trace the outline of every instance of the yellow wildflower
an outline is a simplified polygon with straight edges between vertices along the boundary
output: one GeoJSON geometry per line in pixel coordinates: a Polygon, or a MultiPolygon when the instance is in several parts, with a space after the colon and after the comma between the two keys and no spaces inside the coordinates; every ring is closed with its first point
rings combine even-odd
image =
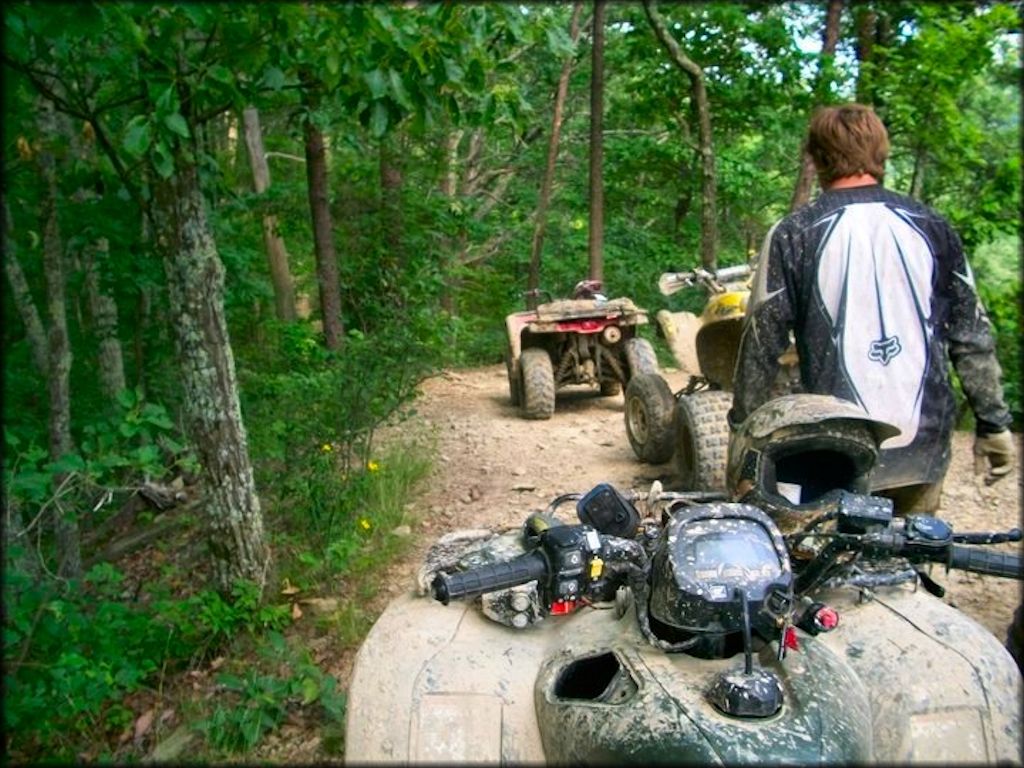
{"type": "Polygon", "coordinates": [[[368,531],[371,529],[372,525],[370,521],[366,518],[362,518],[359,520],[359,524],[363,530],[368,531]]]}
{"type": "Polygon", "coordinates": [[[331,444],[329,443],[324,443],[321,447],[322,452],[323,452],[327,453],[332,451],[333,449],[331,444]]]}
{"type": "Polygon", "coordinates": [[[381,468],[378,462],[374,460],[368,460],[367,467],[368,471],[372,472],[376,472],[381,468]]]}

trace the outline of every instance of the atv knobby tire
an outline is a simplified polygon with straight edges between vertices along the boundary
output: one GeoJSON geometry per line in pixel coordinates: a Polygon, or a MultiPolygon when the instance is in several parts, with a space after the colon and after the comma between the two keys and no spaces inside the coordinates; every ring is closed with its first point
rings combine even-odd
{"type": "Polygon", "coordinates": [[[549,419],[553,414],[555,403],[555,384],[551,358],[543,348],[530,348],[523,351],[520,360],[520,366],[522,377],[522,414],[529,419],[549,419]]]}
{"type": "Polygon", "coordinates": [[[627,435],[635,454],[641,461],[656,464],[666,463],[673,456],[673,411],[675,407],[675,399],[666,381],[657,373],[639,373],[630,379],[625,391],[625,416],[627,435]]]}
{"type": "Polygon", "coordinates": [[[677,398],[675,413],[675,453],[679,478],[683,490],[704,491],[725,491],[729,431],[727,415],[732,403],[732,393],[718,390],[706,390],[677,398]]]}
{"type": "Polygon", "coordinates": [[[657,357],[654,349],[650,342],[645,339],[636,337],[626,340],[624,349],[628,370],[628,375],[630,379],[639,374],[657,374],[659,371],[657,357]]]}

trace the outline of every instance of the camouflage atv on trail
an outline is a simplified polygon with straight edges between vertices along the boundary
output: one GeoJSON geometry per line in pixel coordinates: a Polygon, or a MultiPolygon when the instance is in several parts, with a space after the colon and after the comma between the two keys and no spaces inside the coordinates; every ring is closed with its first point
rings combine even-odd
{"type": "Polygon", "coordinates": [[[506,317],[507,347],[505,358],[511,402],[528,419],[549,419],[555,410],[557,389],[571,385],[596,385],[604,397],[618,395],[632,377],[640,373],[658,373],[657,357],[649,341],[637,336],[637,327],[648,322],[646,311],[639,308],[628,298],[606,299],[595,281],[585,281],[577,286],[576,298],[541,303],[536,309],[515,313],[506,317]]]}
{"type": "Polygon", "coordinates": [[[891,502],[863,492],[879,443],[892,429],[833,402],[830,418],[821,418],[823,399],[801,408],[773,405],[752,415],[749,451],[759,462],[735,456],[729,474],[755,478],[758,493],[727,502],[721,492],[664,492],[657,482],[648,493],[622,492],[604,482],[586,493],[563,494],[512,531],[466,530],[444,535],[427,553],[415,592],[395,599],[374,625],[358,653],[348,694],[345,759],[350,763],[705,764],[1021,764],[1021,675],[1010,654],[988,630],[929,592],[928,564],[1017,579],[1023,577],[1020,556],[978,546],[1020,540],[1020,531],[964,533],[931,516],[893,517],[891,502]],[[777,432],[793,439],[776,456],[758,449],[777,432]],[[575,501],[576,522],[559,519],[559,508],[575,501]],[[799,441],[807,441],[805,460],[792,460],[799,441]],[[813,412],[813,419],[790,423],[801,412],[813,412]]]}

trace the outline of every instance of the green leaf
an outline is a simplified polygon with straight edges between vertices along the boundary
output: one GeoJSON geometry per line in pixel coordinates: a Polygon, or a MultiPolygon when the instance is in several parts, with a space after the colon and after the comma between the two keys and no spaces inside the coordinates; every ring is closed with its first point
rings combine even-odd
{"type": "Polygon", "coordinates": [[[131,389],[125,389],[120,391],[116,395],[116,399],[119,405],[126,409],[129,409],[134,407],[138,401],[137,395],[135,391],[131,389]]]}
{"type": "Polygon", "coordinates": [[[190,134],[188,126],[184,117],[180,113],[176,112],[168,115],[164,118],[164,124],[173,132],[183,138],[189,138],[190,134]]]}
{"type": "Polygon", "coordinates": [[[174,428],[174,424],[163,407],[155,404],[149,403],[143,407],[141,415],[142,420],[160,428],[169,430],[174,428]]]}
{"type": "Polygon", "coordinates": [[[158,463],[160,459],[160,451],[156,446],[150,445],[145,445],[138,448],[136,452],[136,463],[141,466],[145,466],[158,463]]]}
{"type": "Polygon", "coordinates": [[[371,135],[375,138],[381,138],[385,133],[388,126],[388,113],[386,105],[380,101],[376,101],[371,108],[370,127],[371,135]]]}
{"type": "Polygon", "coordinates": [[[388,72],[391,89],[391,93],[397,103],[406,109],[412,110],[413,106],[403,83],[400,73],[390,68],[388,72]]]}
{"type": "Polygon", "coordinates": [[[148,119],[142,116],[138,116],[129,123],[123,142],[124,149],[131,155],[135,157],[140,157],[149,149],[151,142],[151,127],[148,119]]]}
{"type": "Polygon", "coordinates": [[[55,473],[63,473],[78,472],[85,469],[85,463],[82,457],[74,453],[66,454],[50,465],[50,470],[55,473]]]}
{"type": "Polygon", "coordinates": [[[166,113],[177,112],[179,106],[175,87],[172,85],[164,89],[155,102],[155,106],[158,113],[166,113]]]}
{"type": "Polygon", "coordinates": [[[153,163],[155,169],[162,178],[166,179],[173,175],[174,171],[174,161],[164,142],[160,142],[155,145],[153,163]]]}
{"type": "Polygon", "coordinates": [[[279,68],[271,66],[264,73],[263,82],[265,86],[274,90],[279,90],[286,84],[286,77],[284,72],[279,68]]]}
{"type": "Polygon", "coordinates": [[[302,704],[307,705],[315,701],[320,696],[320,687],[316,680],[311,677],[306,677],[301,681],[302,691],[302,704]]]}
{"type": "Polygon", "coordinates": [[[383,71],[378,68],[370,72],[364,73],[364,79],[369,87],[370,93],[373,99],[380,99],[385,95],[387,84],[383,71]]]}
{"type": "Polygon", "coordinates": [[[230,690],[237,691],[243,690],[245,686],[244,681],[236,675],[224,672],[226,673],[219,673],[215,678],[217,683],[230,690]]]}
{"type": "Polygon", "coordinates": [[[445,57],[444,62],[445,73],[448,80],[454,83],[461,83],[464,78],[464,73],[462,68],[453,60],[446,58],[445,57]]]}
{"type": "Polygon", "coordinates": [[[234,76],[230,70],[226,67],[218,64],[210,67],[207,73],[213,80],[221,83],[230,85],[234,83],[234,76]]]}
{"type": "Polygon", "coordinates": [[[483,65],[479,59],[474,58],[469,62],[466,75],[466,85],[471,89],[475,91],[482,90],[486,83],[486,74],[483,65]]]}

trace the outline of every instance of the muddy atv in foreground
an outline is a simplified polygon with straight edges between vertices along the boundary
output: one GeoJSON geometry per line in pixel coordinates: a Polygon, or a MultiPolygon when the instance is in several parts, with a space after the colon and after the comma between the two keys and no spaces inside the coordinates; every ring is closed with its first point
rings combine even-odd
{"type": "Polygon", "coordinates": [[[505,357],[511,402],[528,419],[549,419],[554,412],[557,390],[568,385],[589,385],[598,387],[602,396],[618,395],[633,376],[642,373],[658,373],[656,354],[650,342],[637,336],[637,327],[648,322],[647,313],[627,298],[606,299],[595,281],[584,281],[577,288],[574,298],[541,303],[534,309],[506,316],[507,348],[505,357]]]}
{"type": "Polygon", "coordinates": [[[955,534],[937,518],[894,519],[885,500],[841,492],[832,514],[820,527],[784,537],[769,516],[749,504],[717,502],[708,493],[665,493],[655,487],[644,497],[602,484],[586,494],[566,494],[509,533],[467,529],[444,536],[428,553],[416,592],[396,599],[374,625],[358,653],[347,700],[346,760],[353,764],[698,764],[1021,764],[1021,675],[1007,651],[985,628],[919,587],[913,563],[937,562],[958,568],[1020,579],[1020,558],[957,543],[987,538],[982,534],[955,534]],[[575,499],[579,523],[564,523],[555,516],[558,505],[575,499]]]}
{"type": "MultiPolygon", "coordinates": [[[[662,273],[659,282],[660,292],[667,297],[684,288],[698,288],[706,292],[708,298],[701,314],[660,310],[656,316],[660,334],[665,338],[680,370],[689,373],[688,381],[680,391],[673,393],[665,379],[659,374],[638,375],[628,383],[625,395],[625,425],[630,444],[640,461],[657,464],[673,460],[679,487],[689,490],[722,490],[729,429],[726,417],[732,403],[732,381],[749,292],[750,265],[742,264],[711,272],[701,268],[690,271],[662,273]]],[[[798,375],[795,348],[791,348],[780,361],[782,365],[774,394],[779,395],[797,390],[798,375]]]]}

